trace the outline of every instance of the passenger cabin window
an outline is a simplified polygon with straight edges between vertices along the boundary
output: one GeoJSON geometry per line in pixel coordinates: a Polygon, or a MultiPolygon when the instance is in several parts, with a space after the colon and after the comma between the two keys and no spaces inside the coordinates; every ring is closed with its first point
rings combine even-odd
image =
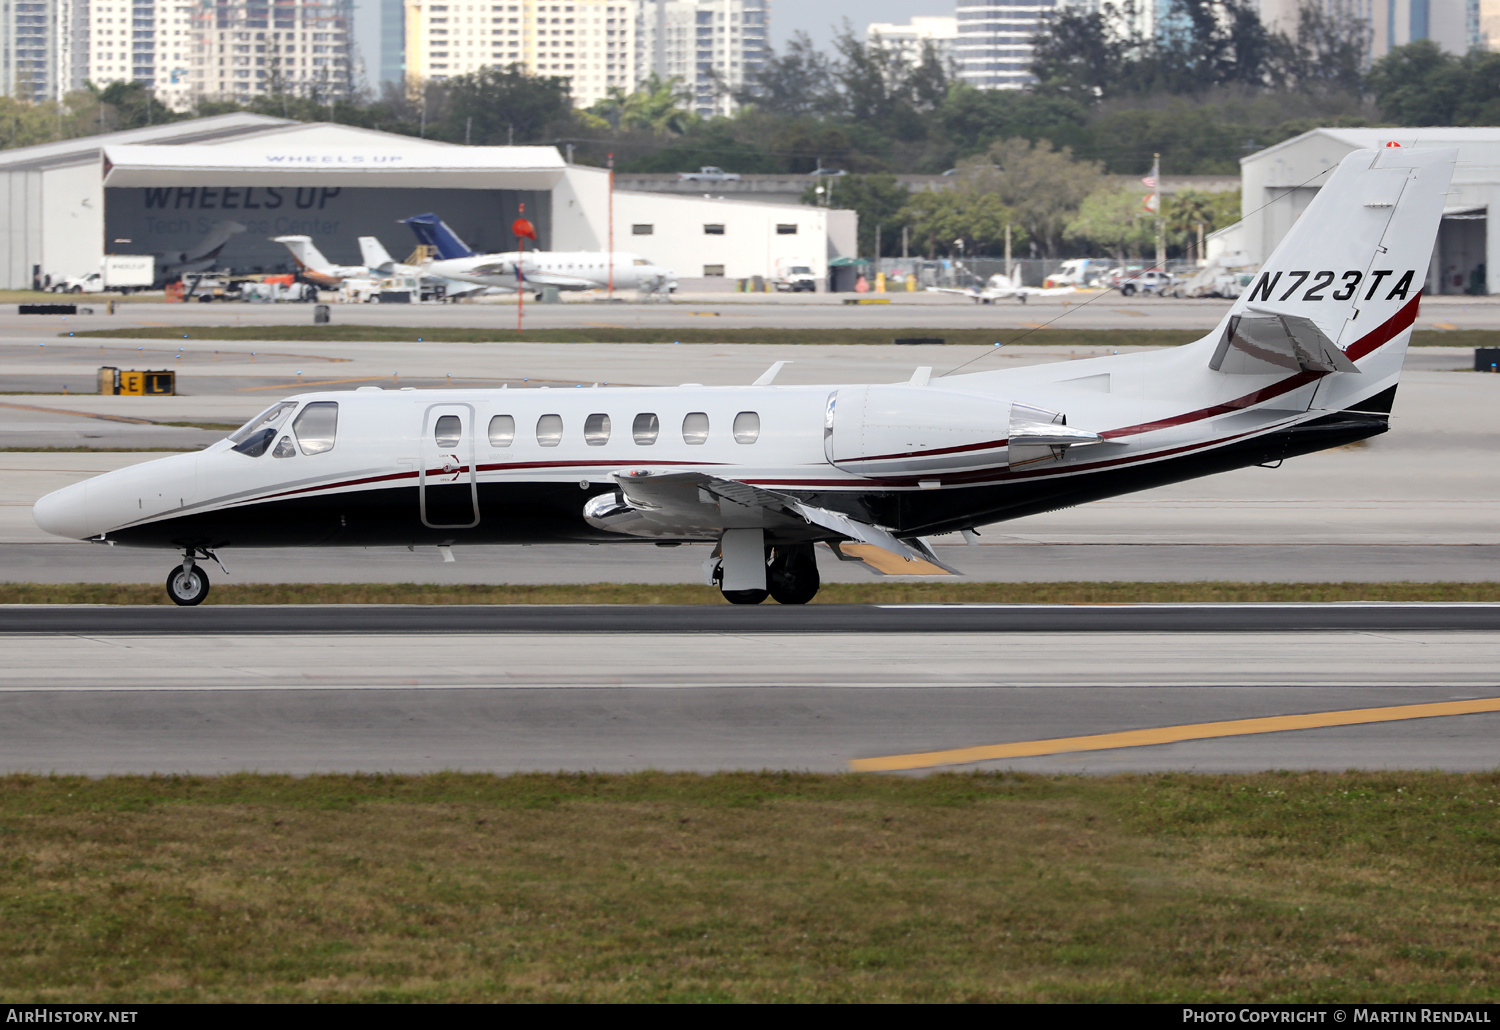
{"type": "Polygon", "coordinates": [[[635,444],[643,446],[649,446],[655,443],[659,434],[659,419],[655,413],[642,413],[635,416],[632,427],[632,433],[635,444]]]}
{"type": "Polygon", "coordinates": [[[709,432],[709,419],[707,414],[703,412],[692,412],[685,416],[682,427],[683,442],[690,445],[700,445],[706,443],[709,432]]]}
{"type": "Polygon", "coordinates": [[[513,416],[507,415],[496,415],[490,420],[488,432],[489,441],[492,447],[501,448],[506,448],[512,445],[515,435],[515,420],[513,416]]]}
{"type": "Polygon", "coordinates": [[[563,434],[563,422],[561,416],[557,414],[545,414],[538,419],[536,430],[537,441],[540,446],[547,447],[555,447],[560,444],[563,434]]]}
{"type": "Polygon", "coordinates": [[[744,411],[737,414],[733,423],[733,433],[735,441],[740,444],[752,444],[757,441],[760,430],[760,418],[757,412],[749,411],[744,411]]]}
{"type": "Polygon", "coordinates": [[[334,402],[312,402],[305,405],[293,422],[293,432],[301,446],[303,453],[309,455],[327,452],[333,449],[335,443],[338,413],[338,404],[334,402]]]}
{"type": "Polygon", "coordinates": [[[588,416],[585,422],[584,433],[586,443],[590,446],[603,446],[608,443],[611,432],[611,420],[607,414],[597,413],[588,416]]]}
{"type": "Polygon", "coordinates": [[[442,415],[437,421],[434,428],[434,442],[440,448],[451,448],[459,445],[462,434],[462,426],[460,418],[455,415],[442,415]]]}

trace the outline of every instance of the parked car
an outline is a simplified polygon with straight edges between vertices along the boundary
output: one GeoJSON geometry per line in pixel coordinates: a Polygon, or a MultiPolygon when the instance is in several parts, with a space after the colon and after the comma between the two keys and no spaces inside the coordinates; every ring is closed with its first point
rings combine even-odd
{"type": "Polygon", "coordinates": [[[679,181],[714,182],[721,182],[740,181],[740,174],[726,172],[717,166],[702,166],[698,172],[685,172],[678,175],[679,181]]]}
{"type": "Polygon", "coordinates": [[[828,178],[844,176],[846,173],[843,169],[822,168],[818,168],[808,174],[812,177],[819,178],[828,178]]]}
{"type": "Polygon", "coordinates": [[[1145,269],[1123,277],[1115,285],[1123,296],[1131,296],[1137,293],[1161,295],[1177,281],[1170,273],[1154,269],[1145,269]]]}

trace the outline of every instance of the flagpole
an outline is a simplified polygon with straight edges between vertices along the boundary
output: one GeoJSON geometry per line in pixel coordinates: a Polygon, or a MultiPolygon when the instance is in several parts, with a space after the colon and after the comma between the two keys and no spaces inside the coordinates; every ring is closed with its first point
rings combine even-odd
{"type": "Polygon", "coordinates": [[[1152,176],[1155,185],[1156,199],[1156,266],[1158,271],[1165,272],[1165,251],[1163,231],[1164,223],[1160,173],[1160,156],[1158,152],[1154,157],[1152,176]]]}
{"type": "Polygon", "coordinates": [[[615,180],[614,163],[614,156],[612,152],[608,156],[609,179],[608,190],[608,299],[613,300],[614,286],[614,233],[613,210],[613,197],[615,180]]]}
{"type": "MultiPolygon", "coordinates": [[[[525,287],[523,277],[524,251],[524,235],[517,232],[516,237],[518,246],[516,272],[518,300],[517,330],[519,336],[522,332],[525,287]]],[[[517,224],[512,229],[520,229],[520,223],[524,218],[524,202],[519,204],[517,224]]]]}

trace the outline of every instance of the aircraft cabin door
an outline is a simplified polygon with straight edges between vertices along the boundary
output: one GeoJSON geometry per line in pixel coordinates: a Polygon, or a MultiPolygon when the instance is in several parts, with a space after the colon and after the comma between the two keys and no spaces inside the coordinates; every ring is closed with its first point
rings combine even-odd
{"type": "Polygon", "coordinates": [[[472,405],[450,403],[429,406],[424,419],[419,476],[419,503],[422,524],[430,528],[470,528],[478,524],[477,477],[474,459],[474,410],[472,405]]]}

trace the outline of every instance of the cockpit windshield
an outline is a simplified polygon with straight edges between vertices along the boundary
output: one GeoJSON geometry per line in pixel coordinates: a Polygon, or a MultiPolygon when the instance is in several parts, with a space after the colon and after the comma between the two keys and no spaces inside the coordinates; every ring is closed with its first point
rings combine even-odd
{"type": "Polygon", "coordinates": [[[239,444],[250,438],[259,428],[275,428],[285,417],[290,410],[296,407],[296,401],[283,401],[273,406],[249,421],[228,438],[234,443],[239,444]]]}
{"type": "Polygon", "coordinates": [[[266,410],[248,422],[229,437],[235,451],[246,454],[251,457],[258,457],[264,453],[275,436],[276,428],[298,404],[294,401],[283,401],[266,410]]]}

